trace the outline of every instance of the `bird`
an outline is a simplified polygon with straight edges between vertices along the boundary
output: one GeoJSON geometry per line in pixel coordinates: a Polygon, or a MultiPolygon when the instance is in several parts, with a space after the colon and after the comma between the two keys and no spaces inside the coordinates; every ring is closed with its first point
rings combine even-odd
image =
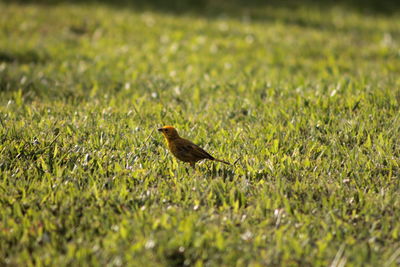
{"type": "Polygon", "coordinates": [[[169,149],[174,156],[178,159],[184,162],[188,162],[192,168],[195,168],[195,163],[201,160],[206,159],[223,163],[228,165],[232,165],[229,162],[222,160],[216,158],[212,156],[202,148],[188,140],[180,137],[176,129],[172,126],[164,126],[157,130],[162,133],[167,143],[169,149]]]}

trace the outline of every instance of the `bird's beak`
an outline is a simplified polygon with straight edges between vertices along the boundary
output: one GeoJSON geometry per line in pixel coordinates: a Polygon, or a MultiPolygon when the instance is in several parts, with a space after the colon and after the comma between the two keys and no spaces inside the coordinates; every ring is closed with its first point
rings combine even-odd
{"type": "Polygon", "coordinates": [[[163,128],[159,128],[158,131],[161,132],[163,131],[163,128]]]}

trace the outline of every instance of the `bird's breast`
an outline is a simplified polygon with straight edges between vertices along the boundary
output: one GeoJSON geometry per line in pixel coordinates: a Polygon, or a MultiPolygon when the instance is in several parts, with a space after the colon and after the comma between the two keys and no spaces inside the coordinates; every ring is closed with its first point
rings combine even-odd
{"type": "Polygon", "coordinates": [[[168,147],[172,154],[177,158],[182,161],[189,162],[196,161],[196,159],[194,159],[192,153],[190,153],[190,151],[185,150],[181,141],[177,140],[168,140],[168,147]]]}

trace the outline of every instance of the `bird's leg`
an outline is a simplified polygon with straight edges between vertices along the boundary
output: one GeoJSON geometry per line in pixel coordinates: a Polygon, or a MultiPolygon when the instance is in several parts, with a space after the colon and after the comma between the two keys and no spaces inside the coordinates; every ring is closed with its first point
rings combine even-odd
{"type": "Polygon", "coordinates": [[[190,166],[194,169],[195,169],[195,162],[190,162],[190,166]]]}
{"type": "Polygon", "coordinates": [[[185,171],[187,175],[188,174],[189,176],[190,172],[190,171],[188,167],[185,167],[185,171]]]}

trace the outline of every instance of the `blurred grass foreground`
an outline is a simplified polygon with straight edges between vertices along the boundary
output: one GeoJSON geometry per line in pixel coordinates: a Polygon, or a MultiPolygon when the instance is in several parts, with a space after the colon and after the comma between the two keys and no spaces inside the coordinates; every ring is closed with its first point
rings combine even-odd
{"type": "Polygon", "coordinates": [[[400,141],[400,15],[400,1],[223,1],[116,1],[53,1],[49,0],[0,1],[0,266],[273,266],[398,266],[400,262],[400,141]],[[174,125],[184,137],[191,139],[214,155],[238,163],[231,167],[206,161],[194,171],[172,158],[155,129],[164,124],[174,125]]]}

